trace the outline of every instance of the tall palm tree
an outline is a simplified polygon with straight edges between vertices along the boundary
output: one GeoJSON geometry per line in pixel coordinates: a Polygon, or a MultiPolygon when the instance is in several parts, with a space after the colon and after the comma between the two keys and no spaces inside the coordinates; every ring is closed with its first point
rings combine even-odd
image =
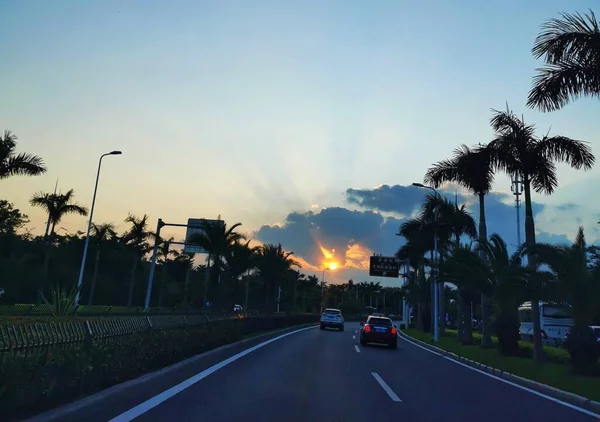
{"type": "Polygon", "coordinates": [[[595,338],[589,327],[595,317],[600,311],[600,305],[598,301],[600,294],[600,264],[590,260],[583,230],[580,226],[573,245],[536,244],[528,247],[531,254],[540,262],[547,265],[558,283],[558,296],[571,307],[571,313],[574,321],[574,325],[567,345],[575,371],[586,374],[594,369],[598,360],[598,350],[595,338]]]}
{"type": "Polygon", "coordinates": [[[594,12],[590,10],[588,14],[583,15],[579,13],[571,14],[563,13],[560,18],[553,18],[543,24],[542,30],[536,39],[532,51],[533,55],[538,59],[544,57],[545,66],[539,69],[533,80],[533,86],[528,96],[527,106],[537,108],[544,112],[558,110],[580,96],[600,97],[600,25],[595,16],[594,12]]]}
{"type": "Polygon", "coordinates": [[[116,238],[117,234],[113,223],[96,224],[92,223],[92,236],[94,236],[96,243],[96,253],[93,274],[90,292],[88,300],[88,305],[92,305],[98,273],[101,253],[101,245],[106,241],[116,238]]]}
{"type": "Polygon", "coordinates": [[[299,262],[292,257],[293,252],[284,250],[281,244],[275,245],[271,244],[267,244],[259,247],[257,255],[257,266],[258,272],[264,282],[265,298],[265,309],[271,312],[274,310],[274,303],[277,285],[285,276],[288,271],[294,267],[301,267],[299,262]]]}
{"type": "MultiPolygon", "coordinates": [[[[479,224],[478,228],[479,238],[482,242],[487,241],[487,230],[485,212],[485,196],[491,191],[494,179],[494,171],[492,159],[488,149],[480,145],[473,148],[463,145],[454,151],[453,157],[434,164],[427,172],[424,178],[425,183],[434,187],[440,187],[443,183],[452,182],[457,183],[476,195],[479,200],[479,224]]],[[[482,318],[483,322],[482,347],[492,347],[490,325],[490,298],[482,294],[482,318]]],[[[472,342],[472,338],[465,341],[472,342]]]]}
{"type": "Polygon", "coordinates": [[[42,158],[28,153],[15,153],[18,138],[9,130],[5,130],[3,135],[0,135],[0,179],[5,179],[9,177],[17,175],[36,176],[45,173],[47,170],[42,158]]]}
{"type": "Polygon", "coordinates": [[[72,188],[64,194],[60,193],[52,193],[52,194],[40,192],[34,194],[30,200],[31,205],[43,208],[49,215],[49,219],[51,224],[49,233],[46,230],[45,237],[46,239],[49,234],[54,236],[56,226],[67,214],[75,214],[83,216],[88,216],[88,209],[81,205],[72,202],[74,198],[74,190],[72,188]]]}
{"type": "Polygon", "coordinates": [[[150,251],[151,248],[148,241],[155,238],[155,234],[149,230],[149,226],[148,221],[149,217],[146,213],[140,218],[130,213],[124,221],[130,224],[130,228],[123,236],[123,241],[132,250],[132,267],[130,273],[130,280],[127,301],[127,306],[132,306],[137,271],[139,262],[146,253],[150,251]]]}
{"type": "MultiPolygon", "coordinates": [[[[488,146],[495,169],[505,172],[510,175],[518,174],[523,184],[525,200],[525,230],[526,242],[529,247],[535,245],[535,230],[531,196],[532,187],[538,193],[552,194],[558,183],[555,162],[564,162],[576,169],[591,169],[595,160],[590,148],[586,143],[563,136],[545,136],[541,138],[535,137],[535,125],[527,124],[508,108],[504,112],[495,110],[491,120],[491,125],[496,133],[496,137],[488,146]]],[[[537,361],[543,361],[544,355],[541,333],[539,301],[534,298],[532,305],[534,344],[534,356],[537,361]]],[[[535,267],[535,263],[530,257],[529,264],[535,267]]]]}
{"type": "Polygon", "coordinates": [[[207,252],[207,267],[204,296],[204,304],[208,299],[208,285],[210,281],[211,267],[212,262],[213,285],[217,285],[220,272],[226,264],[226,260],[230,257],[233,245],[241,241],[246,239],[246,236],[236,231],[242,224],[237,223],[228,228],[225,222],[215,224],[206,220],[201,223],[201,232],[192,235],[185,241],[191,244],[198,245],[207,252]]]}

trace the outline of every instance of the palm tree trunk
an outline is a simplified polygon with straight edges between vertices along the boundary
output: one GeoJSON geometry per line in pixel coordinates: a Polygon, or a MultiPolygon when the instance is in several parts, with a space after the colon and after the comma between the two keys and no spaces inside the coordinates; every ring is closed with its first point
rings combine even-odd
{"type": "MultiPolygon", "coordinates": [[[[482,333],[481,348],[492,348],[490,315],[491,299],[482,293],[481,297],[482,319],[482,333]]],[[[485,242],[487,239],[487,230],[485,214],[485,194],[479,193],[479,211],[480,216],[479,223],[479,238],[481,242],[485,242]]],[[[481,257],[487,261],[487,258],[482,250],[481,257]]]]}
{"type": "Polygon", "coordinates": [[[204,296],[203,307],[207,305],[208,299],[208,286],[210,279],[210,268],[211,258],[209,254],[207,261],[207,264],[205,269],[206,273],[205,272],[204,291],[204,296]]]}
{"type": "Polygon", "coordinates": [[[52,257],[53,249],[50,242],[48,242],[45,249],[43,271],[43,275],[40,281],[39,293],[36,300],[37,305],[42,303],[42,295],[44,295],[45,287],[49,278],[49,274],[51,258],[52,257]]]}
{"type": "Polygon", "coordinates": [[[297,311],[296,307],[297,297],[297,287],[298,281],[296,280],[294,281],[293,292],[293,306],[292,308],[295,313],[297,311]]]}
{"type": "Polygon", "coordinates": [[[93,304],[93,300],[98,273],[99,268],[100,256],[100,246],[98,243],[97,248],[95,260],[92,280],[90,292],[88,300],[88,305],[92,305],[93,304]]]}
{"type": "Polygon", "coordinates": [[[462,295],[462,299],[461,322],[463,331],[461,343],[464,345],[473,345],[473,330],[471,312],[471,301],[466,299],[468,294],[469,296],[469,291],[463,287],[459,292],[459,295],[462,295]]]}
{"type": "MultiPolygon", "coordinates": [[[[446,312],[445,301],[445,283],[441,280],[438,279],[438,296],[439,306],[438,333],[440,338],[445,335],[445,328],[446,324],[445,317],[446,312]]],[[[439,255],[438,270],[437,274],[438,278],[440,274],[442,274],[444,250],[442,248],[439,255]]]]}
{"type": "Polygon", "coordinates": [[[430,299],[431,297],[430,306],[430,330],[429,332],[433,334],[435,325],[434,323],[435,319],[434,298],[435,289],[434,288],[435,275],[434,270],[434,254],[433,249],[430,254],[431,261],[430,264],[430,275],[429,279],[430,289],[430,299]]]}
{"type": "Polygon", "coordinates": [[[188,265],[188,268],[186,269],[184,285],[183,301],[183,305],[186,306],[188,302],[188,298],[189,286],[191,269],[191,265],[188,265]]]}
{"type": "MultiPolygon", "coordinates": [[[[525,231],[526,243],[529,248],[535,245],[535,229],[532,206],[531,199],[531,188],[529,176],[528,174],[524,174],[523,180],[525,199],[525,231]]],[[[545,359],[541,334],[541,325],[540,310],[538,296],[534,294],[531,301],[532,309],[533,328],[534,352],[534,360],[538,362],[543,362],[545,359]]],[[[535,268],[535,263],[531,256],[528,256],[528,266],[534,268],[535,268]]]]}
{"type": "Polygon", "coordinates": [[[248,309],[249,293],[249,271],[248,271],[245,278],[245,294],[244,307],[244,311],[246,311],[246,313],[248,309]]]}
{"type": "MultiPolygon", "coordinates": [[[[459,286],[458,285],[457,300],[457,338],[460,343],[464,345],[464,325],[465,327],[464,320],[465,318],[463,300],[463,294],[464,288],[459,286]]],[[[460,247],[460,234],[456,232],[455,239],[456,247],[460,247]]]]}
{"type": "Polygon", "coordinates": [[[138,263],[138,257],[136,253],[133,254],[134,258],[134,259],[132,267],[130,274],[130,280],[127,304],[128,307],[132,306],[133,297],[135,282],[136,275],[138,263]]]}

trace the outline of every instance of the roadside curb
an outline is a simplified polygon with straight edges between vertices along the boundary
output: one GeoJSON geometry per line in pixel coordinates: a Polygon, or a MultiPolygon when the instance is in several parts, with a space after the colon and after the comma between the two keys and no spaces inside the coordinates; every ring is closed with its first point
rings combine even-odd
{"type": "Polygon", "coordinates": [[[566,391],[504,371],[486,365],[445,350],[412,337],[398,329],[399,335],[404,338],[416,343],[427,349],[435,352],[447,358],[511,382],[518,385],[548,396],[552,398],[560,400],[572,405],[600,414],[600,402],[594,401],[582,396],[566,391]]]}
{"type": "Polygon", "coordinates": [[[30,418],[21,421],[24,422],[57,422],[66,416],[71,415],[86,407],[102,402],[106,402],[110,401],[110,397],[120,393],[126,390],[133,389],[142,384],[153,380],[170,372],[209,356],[246,343],[270,336],[276,336],[284,333],[314,326],[315,328],[319,325],[315,323],[308,323],[288,327],[259,334],[239,340],[193,356],[155,371],[144,374],[138,377],[112,386],[58,407],[44,412],[30,418]]]}

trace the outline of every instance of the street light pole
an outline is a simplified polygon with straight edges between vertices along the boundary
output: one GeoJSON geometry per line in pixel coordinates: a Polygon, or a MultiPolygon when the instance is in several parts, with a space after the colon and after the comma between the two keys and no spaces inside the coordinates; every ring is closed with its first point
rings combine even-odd
{"type": "Polygon", "coordinates": [[[93,222],[93,215],[97,191],[100,173],[101,168],[102,160],[105,156],[112,155],[119,155],[123,153],[120,151],[113,151],[101,155],[99,160],[92,202],[90,210],[89,219],[83,253],[80,269],[78,281],[77,285],[78,289],[74,304],[77,306],[79,304],[80,294],[80,289],[82,284],[85,265],[89,243],[90,233],[93,222]]]}
{"type": "MultiPolygon", "coordinates": [[[[434,324],[433,331],[434,329],[433,339],[434,343],[439,341],[439,303],[437,278],[438,254],[438,238],[437,231],[434,235],[434,261],[432,265],[432,272],[431,270],[433,285],[433,296],[434,318],[434,324]]],[[[440,195],[435,188],[418,183],[411,184],[416,187],[428,189],[432,190],[436,195],[440,195]]],[[[434,213],[434,223],[438,222],[437,221],[437,217],[434,213]]]]}

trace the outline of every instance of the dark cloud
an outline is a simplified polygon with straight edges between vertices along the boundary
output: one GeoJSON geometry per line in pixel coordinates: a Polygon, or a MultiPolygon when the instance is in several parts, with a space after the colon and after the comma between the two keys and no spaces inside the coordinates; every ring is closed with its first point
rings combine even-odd
{"type": "Polygon", "coordinates": [[[409,215],[418,208],[425,197],[427,193],[426,189],[410,186],[395,185],[393,186],[383,185],[374,189],[355,189],[349,188],[346,192],[346,199],[348,203],[353,204],[369,209],[387,212],[394,212],[403,215],[409,215]]]}
{"type": "MultiPolygon", "coordinates": [[[[357,244],[379,254],[393,255],[405,240],[396,235],[402,222],[419,209],[424,198],[427,193],[426,189],[409,186],[392,186],[384,185],[374,189],[347,189],[346,194],[348,204],[359,206],[362,210],[352,210],[340,207],[325,208],[318,212],[290,213],[282,225],[277,226],[264,225],[252,236],[264,243],[280,243],[287,249],[300,256],[313,265],[321,265],[323,256],[320,250],[320,244],[329,249],[336,248],[336,256],[341,258],[351,245],[357,244]],[[384,217],[380,212],[396,214],[396,217],[384,217]]],[[[503,193],[493,192],[485,197],[485,207],[488,235],[495,233],[500,234],[512,250],[516,249],[517,239],[516,209],[513,195],[503,193]]],[[[477,223],[479,219],[479,208],[477,196],[460,193],[456,193],[454,189],[443,189],[438,192],[453,200],[457,199],[460,205],[465,202],[477,223]]],[[[543,231],[537,234],[538,241],[553,243],[569,243],[568,237],[543,231]]],[[[521,241],[524,241],[524,206],[520,207],[521,241]]],[[[534,217],[545,209],[544,204],[533,203],[534,217]]],[[[576,209],[576,204],[562,204],[562,209],[576,209]]]]}
{"type": "Polygon", "coordinates": [[[370,211],[356,211],[338,207],[324,208],[317,213],[310,211],[303,213],[290,213],[281,227],[265,225],[254,233],[254,237],[264,243],[281,243],[286,248],[310,261],[310,257],[319,256],[319,243],[329,249],[335,249],[340,252],[344,251],[353,244],[357,243],[375,252],[385,254],[393,254],[399,247],[399,237],[395,235],[403,219],[391,217],[387,218],[376,212],[370,211]]]}

